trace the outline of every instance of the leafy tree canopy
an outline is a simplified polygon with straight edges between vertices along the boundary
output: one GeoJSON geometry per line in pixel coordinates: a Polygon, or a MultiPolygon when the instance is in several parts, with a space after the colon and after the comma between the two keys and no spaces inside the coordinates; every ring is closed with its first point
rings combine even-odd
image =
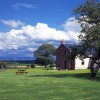
{"type": "Polygon", "coordinates": [[[43,44],[34,52],[34,56],[35,56],[38,63],[45,64],[45,68],[46,66],[46,65],[53,62],[53,58],[56,54],[56,48],[51,44],[43,44]]]}
{"type": "Polygon", "coordinates": [[[74,11],[72,11],[76,16],[76,18],[81,27],[82,31],[81,29],[81,34],[79,36],[79,46],[77,46],[77,54],[80,54],[81,57],[87,57],[91,58],[91,65],[90,70],[91,68],[91,74],[92,74],[91,76],[95,77],[96,73],[95,68],[93,67],[95,63],[99,65],[97,66],[100,66],[100,2],[97,0],[86,0],[86,2],[82,4],[81,4],[76,8],[72,10],[74,11]]]}

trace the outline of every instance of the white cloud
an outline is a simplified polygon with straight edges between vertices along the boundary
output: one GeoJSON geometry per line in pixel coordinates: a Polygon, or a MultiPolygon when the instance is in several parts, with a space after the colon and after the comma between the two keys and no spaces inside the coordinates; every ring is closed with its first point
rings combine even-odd
{"type": "Polygon", "coordinates": [[[69,39],[67,40],[71,39],[65,35],[67,34],[63,31],[58,30],[48,27],[48,25],[43,23],[39,23],[35,26],[27,25],[28,26],[23,26],[20,30],[14,29],[13,29],[8,32],[4,33],[0,33],[0,47],[1,45],[0,49],[17,49],[21,47],[29,47],[35,45],[35,41],[40,40],[44,40],[42,41],[47,40],[62,40],[62,38],[65,39],[69,39]]]}
{"type": "Polygon", "coordinates": [[[76,21],[74,17],[70,17],[72,18],[67,19],[65,23],[63,25],[64,29],[67,33],[71,39],[73,39],[77,41],[78,39],[78,35],[80,34],[81,28],[79,24],[77,23],[77,19],[76,21]]]}
{"type": "Polygon", "coordinates": [[[62,40],[63,37],[65,40],[69,40],[70,38],[65,35],[67,34],[63,31],[57,30],[53,28],[48,27],[48,25],[43,23],[37,23],[37,25],[36,26],[26,25],[28,26],[23,26],[22,29],[23,33],[26,33],[24,34],[31,38],[37,40],[37,39],[42,40],[51,40],[49,39],[56,40],[62,40]]]}
{"type": "Polygon", "coordinates": [[[32,52],[36,50],[38,48],[27,48],[28,51],[32,52]]]}
{"type": "Polygon", "coordinates": [[[18,20],[19,21],[11,20],[1,20],[2,23],[9,26],[13,28],[19,28],[17,27],[21,26],[25,24],[23,23],[22,22],[18,20]]]}
{"type": "Polygon", "coordinates": [[[64,39],[68,41],[77,41],[78,38],[77,37],[78,33],[79,35],[80,28],[77,23],[74,22],[76,21],[70,22],[69,18],[65,23],[64,26],[63,24],[65,30],[64,31],[58,30],[57,30],[54,28],[49,27],[47,24],[41,23],[37,23],[37,25],[36,26],[28,25],[25,26],[21,25],[23,26],[19,29],[12,29],[8,32],[5,33],[1,32],[0,35],[0,49],[6,50],[7,49],[12,49],[27,48],[28,51],[31,51],[36,49],[36,47],[40,45],[41,44],[42,44],[42,42],[40,43],[41,42],[38,43],[37,41],[45,41],[45,42],[49,40],[55,41],[56,39],[56,41],[64,39]],[[33,47],[34,45],[35,49],[33,47]]]}
{"type": "Polygon", "coordinates": [[[64,30],[69,31],[70,30],[75,32],[79,32],[81,28],[80,27],[80,26],[77,21],[74,17],[70,17],[70,18],[66,20],[64,24],[63,23],[64,30]]]}
{"type": "Polygon", "coordinates": [[[17,3],[12,6],[12,7],[17,8],[24,7],[27,8],[35,9],[39,8],[35,5],[23,3],[17,3]]]}

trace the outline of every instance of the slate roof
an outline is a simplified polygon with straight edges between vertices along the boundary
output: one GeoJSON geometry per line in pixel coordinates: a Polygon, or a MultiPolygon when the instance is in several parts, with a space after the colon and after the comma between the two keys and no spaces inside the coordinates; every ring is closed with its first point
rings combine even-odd
{"type": "Polygon", "coordinates": [[[62,44],[71,51],[72,51],[72,47],[76,45],[74,44],[62,44]]]}

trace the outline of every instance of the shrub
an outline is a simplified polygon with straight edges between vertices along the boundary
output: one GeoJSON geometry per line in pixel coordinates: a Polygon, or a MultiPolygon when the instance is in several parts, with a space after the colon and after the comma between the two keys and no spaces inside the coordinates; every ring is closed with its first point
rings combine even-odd
{"type": "Polygon", "coordinates": [[[31,68],[35,68],[35,64],[31,64],[31,68]]]}
{"type": "Polygon", "coordinates": [[[27,68],[30,68],[30,64],[29,65],[28,63],[27,68]]]}
{"type": "Polygon", "coordinates": [[[2,61],[1,63],[0,61],[0,68],[1,68],[4,67],[2,68],[7,68],[7,63],[2,61]]]}
{"type": "Polygon", "coordinates": [[[57,66],[56,65],[55,63],[52,64],[50,64],[50,68],[51,66],[52,68],[57,66]]]}

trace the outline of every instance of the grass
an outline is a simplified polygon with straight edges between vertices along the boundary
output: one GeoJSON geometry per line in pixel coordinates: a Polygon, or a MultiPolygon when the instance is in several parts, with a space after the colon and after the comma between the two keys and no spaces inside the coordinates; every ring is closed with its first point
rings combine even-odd
{"type": "Polygon", "coordinates": [[[9,69],[3,72],[0,72],[0,100],[97,100],[95,99],[99,100],[100,98],[100,77],[99,73],[96,79],[91,79],[90,77],[89,70],[85,70],[67,71],[59,71],[47,70],[44,68],[36,68],[34,69],[25,69],[29,72],[28,73],[27,75],[17,75],[14,73],[18,70],[16,69],[9,69]]]}

